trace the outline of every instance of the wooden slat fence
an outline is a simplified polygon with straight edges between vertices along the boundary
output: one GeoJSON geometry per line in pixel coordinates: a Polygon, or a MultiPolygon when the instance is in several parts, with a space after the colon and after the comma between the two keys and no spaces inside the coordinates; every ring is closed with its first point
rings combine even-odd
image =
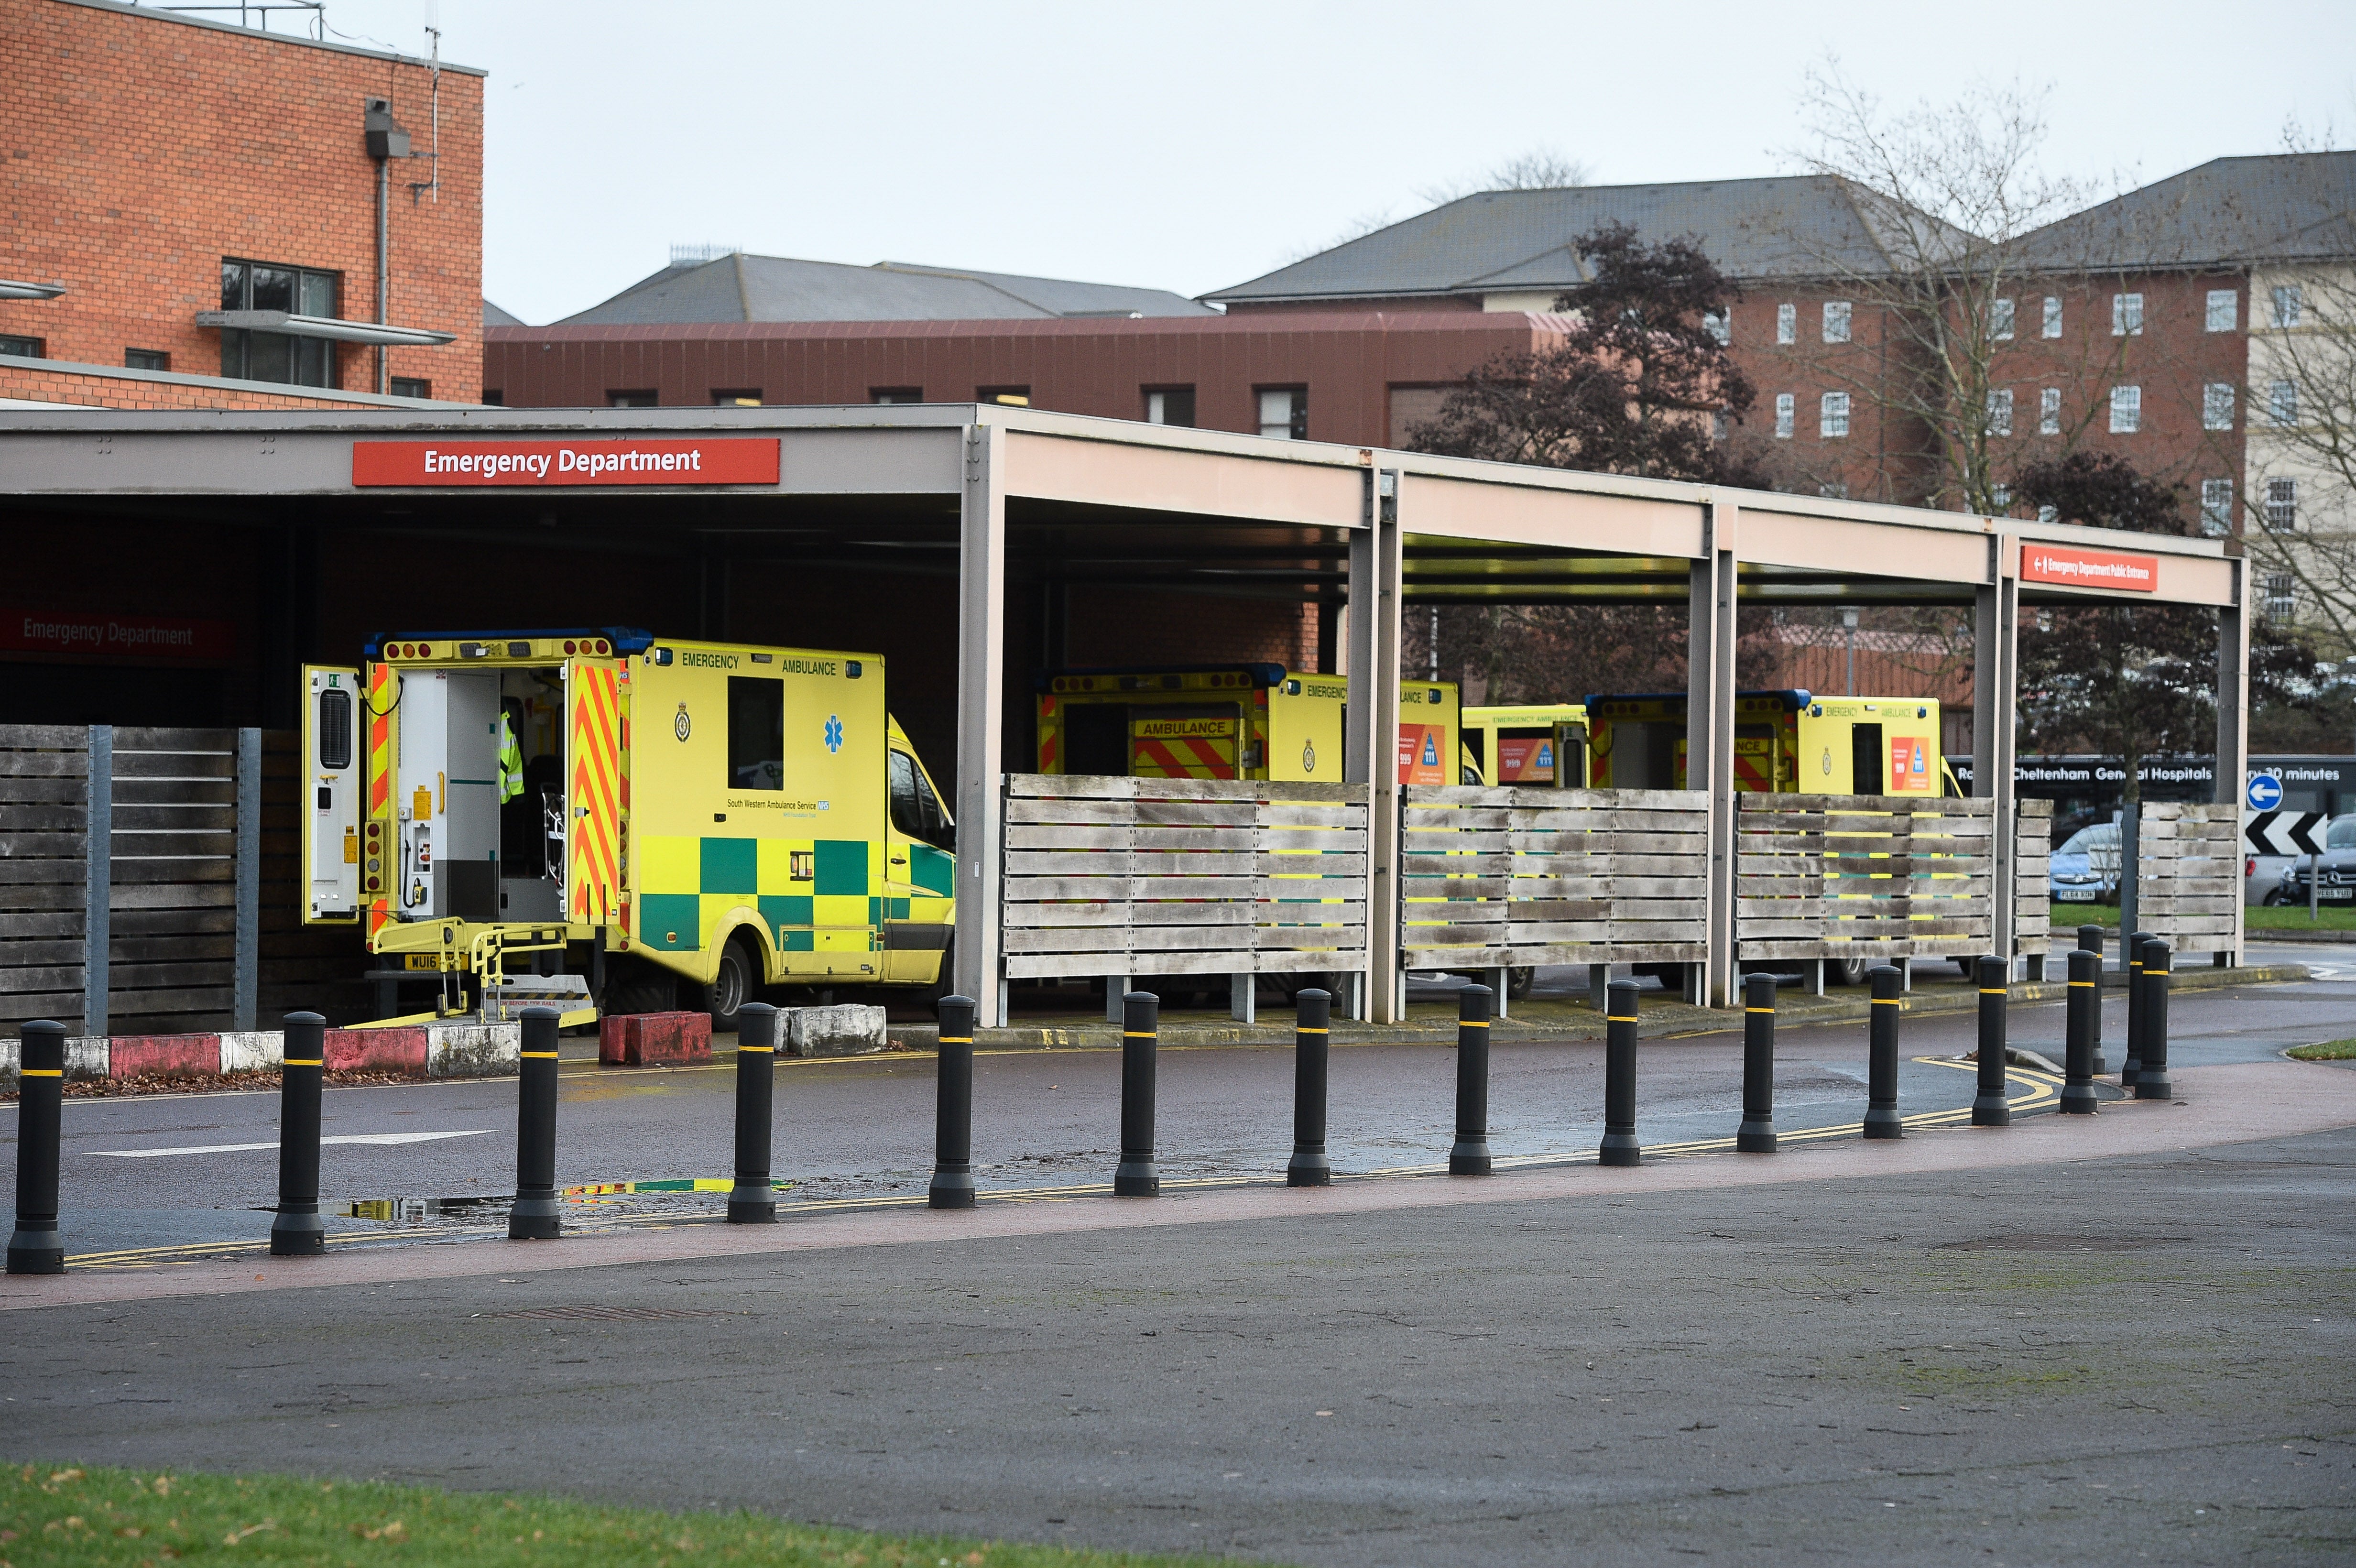
{"type": "Polygon", "coordinates": [[[1406,968],[1471,970],[1555,965],[1701,961],[1707,943],[1708,798],[1704,792],[1440,786],[1407,789],[1401,842],[1402,943],[1406,968]]]}
{"type": "Polygon", "coordinates": [[[2225,951],[2233,944],[2238,907],[2243,901],[2240,807],[2236,805],[2147,803],[2142,805],[2136,864],[2137,925],[2141,931],[2163,937],[2176,953],[2225,951]]]}
{"type": "Polygon", "coordinates": [[[1003,978],[1362,972],[1365,968],[1368,786],[1301,783],[1014,774],[1005,780],[1002,909],[1003,978]]]}
{"type": "Polygon", "coordinates": [[[0,726],[0,1029],[35,1018],[56,1018],[80,1033],[90,893],[87,865],[91,733],[85,726],[0,726]]]}
{"type": "Polygon", "coordinates": [[[2053,802],[2046,799],[2019,799],[2016,800],[2014,885],[2015,951],[2017,955],[2046,955],[2052,951],[2050,868],[2053,802]]]}
{"type": "Polygon", "coordinates": [[[1737,935],[1740,959],[1792,959],[1956,955],[1984,953],[1992,938],[1994,801],[1984,799],[1743,794],[1738,796],[1737,935]]]}

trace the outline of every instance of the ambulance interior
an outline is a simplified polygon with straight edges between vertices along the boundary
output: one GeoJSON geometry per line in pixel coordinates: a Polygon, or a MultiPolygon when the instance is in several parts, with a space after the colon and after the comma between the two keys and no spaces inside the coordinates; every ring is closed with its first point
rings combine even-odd
{"type": "Polygon", "coordinates": [[[400,671],[397,701],[402,709],[394,789],[397,869],[392,910],[402,920],[555,921],[562,916],[566,815],[563,755],[565,692],[560,665],[469,671],[416,668],[400,671]]]}

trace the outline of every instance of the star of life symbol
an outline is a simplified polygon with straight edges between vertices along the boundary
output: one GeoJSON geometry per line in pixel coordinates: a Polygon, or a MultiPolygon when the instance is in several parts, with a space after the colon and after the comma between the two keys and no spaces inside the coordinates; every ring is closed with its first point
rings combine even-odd
{"type": "Polygon", "coordinates": [[[824,741],[830,753],[839,752],[843,743],[844,728],[838,715],[830,715],[824,728],[824,741]]]}

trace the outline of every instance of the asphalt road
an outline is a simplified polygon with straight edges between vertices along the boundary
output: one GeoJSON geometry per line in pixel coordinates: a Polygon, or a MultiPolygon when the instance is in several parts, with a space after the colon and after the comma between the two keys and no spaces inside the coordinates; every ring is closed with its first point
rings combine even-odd
{"type": "Polygon", "coordinates": [[[1340,1564],[1632,1563],[2345,1563],[2356,1541],[2355,1131],[2039,1167],[1061,1233],[115,1303],[96,1310],[24,1313],[0,1339],[0,1457],[372,1477],[673,1506],[744,1506],[840,1524],[1340,1564]]]}
{"type": "MultiPolygon", "coordinates": [[[[248,1243],[266,1235],[277,1174],[275,1093],[69,1100],[64,1119],[65,1233],[70,1255],[142,1264],[150,1249],[248,1243]]],[[[928,1057],[779,1062],[775,1172],[795,1183],[788,1204],[914,1197],[930,1174],[934,1080],[928,1057]]],[[[498,1198],[513,1190],[513,1080],[331,1089],[325,1099],[327,1136],[393,1141],[335,1144],[324,1150],[324,1184],[329,1200],[498,1198]]],[[[611,1070],[572,1060],[562,1081],[558,1178],[567,1186],[729,1176],[734,1069],[611,1070]]],[[[986,1054],[978,1061],[974,1145],[985,1190],[1105,1183],[1118,1157],[1119,1056],[1112,1051],[1061,1051],[986,1054]]],[[[1220,1047],[1162,1051],[1159,1083],[1161,1168],[1170,1181],[1279,1178],[1290,1143],[1291,1061],[1289,1048],[1220,1047]]],[[[1332,1158],[1343,1173],[1408,1169],[1444,1159],[1452,1129],[1453,1048],[1375,1045],[1336,1048],[1332,1056],[1332,1158]]],[[[1602,1049],[1598,1043],[1498,1044],[1493,1057],[1491,1143],[1501,1162],[1590,1157],[1601,1133],[1602,1049]]],[[[2290,1044],[2356,1034],[2356,962],[2340,980],[2179,996],[2173,1008],[2176,1064],[2263,1060],[2290,1044]]],[[[1740,1116],[1740,1036],[1732,1032],[1645,1042],[1640,1066],[1640,1134],[1649,1145],[1730,1136],[1740,1116]]],[[[1779,1039],[1777,1122],[1784,1133],[1854,1122],[1864,1107],[1866,1064],[1862,1025],[1783,1029],[1779,1039]]],[[[1901,1108],[1910,1115],[1968,1106],[1975,1088],[1968,1067],[1915,1060],[1967,1053],[1976,1043],[1971,1016],[1947,1013],[1907,1019],[1901,1108]]],[[[716,1215],[723,1195],[586,1198],[573,1204],[578,1224],[634,1223],[716,1215]]],[[[337,1220],[341,1233],[407,1244],[505,1221],[496,1209],[418,1221],[337,1220]]],[[[2051,1003],[2012,1009],[2011,1042],[2060,1057],[2062,1007],[2051,1003]]],[[[2105,1034],[2116,1069],[2125,1003],[2106,998],[2105,1034]]],[[[14,1145],[14,1106],[0,1113],[0,1140],[14,1145]]],[[[0,1147],[0,1179],[13,1185],[13,1150],[0,1147]]]]}

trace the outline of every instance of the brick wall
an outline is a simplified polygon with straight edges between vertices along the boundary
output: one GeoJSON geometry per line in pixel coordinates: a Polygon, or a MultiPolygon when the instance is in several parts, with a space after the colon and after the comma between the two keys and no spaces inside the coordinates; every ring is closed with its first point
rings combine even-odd
{"type": "Polygon", "coordinates": [[[248,386],[193,385],[176,379],[89,375],[64,365],[34,368],[20,365],[0,365],[0,398],[99,408],[134,410],[219,409],[258,410],[350,409],[360,404],[294,388],[284,393],[256,390],[248,386]]]}
{"type": "MultiPolygon", "coordinates": [[[[0,335],[39,337],[48,357],[120,367],[128,348],[163,350],[177,372],[219,374],[219,333],[194,325],[197,311],[220,308],[220,262],[231,256],[337,272],[342,315],[375,317],[375,165],[362,144],[362,99],[388,96],[420,155],[434,150],[429,73],[422,64],[123,7],[56,0],[0,0],[0,277],[65,284],[69,293],[51,301],[0,301],[0,335]]],[[[455,333],[445,347],[390,349],[390,375],[426,379],[435,399],[476,402],[481,388],[482,76],[445,68],[440,77],[440,195],[412,201],[409,182],[431,180],[435,165],[422,156],[391,163],[390,314],[394,324],[455,333]]],[[[349,390],[375,390],[375,351],[348,344],[339,348],[339,385],[349,390]]],[[[228,400],[200,406],[263,406],[228,400]]]]}

